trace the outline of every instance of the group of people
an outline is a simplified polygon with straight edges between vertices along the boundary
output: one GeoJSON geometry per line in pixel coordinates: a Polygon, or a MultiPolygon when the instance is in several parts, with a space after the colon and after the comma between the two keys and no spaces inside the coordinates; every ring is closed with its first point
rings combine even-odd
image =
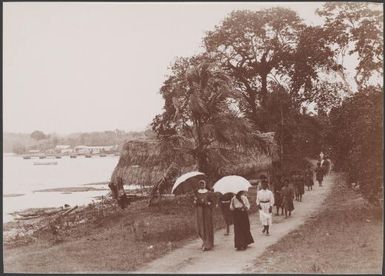
{"type": "MultiPolygon", "coordinates": [[[[234,224],[234,245],[237,250],[245,250],[249,244],[254,242],[250,229],[250,223],[248,213],[250,209],[250,204],[245,191],[240,191],[236,194],[228,193],[220,196],[219,201],[217,195],[207,188],[205,180],[199,181],[199,187],[195,194],[194,203],[196,207],[198,233],[202,241],[202,245],[201,249],[204,251],[211,250],[214,245],[214,239],[213,218],[212,214],[214,206],[218,205],[221,209],[226,225],[226,230],[225,235],[229,235],[230,229],[230,225],[234,224]]],[[[272,223],[272,210],[274,203],[274,195],[268,188],[268,181],[266,176],[262,176],[261,180],[262,188],[257,194],[256,204],[259,209],[260,217],[261,221],[264,226],[263,233],[269,236],[269,227],[272,223]]]]}
{"type": "MultiPolygon", "coordinates": [[[[250,229],[250,223],[248,213],[250,209],[250,203],[246,195],[246,191],[240,191],[236,194],[228,193],[219,196],[219,201],[216,194],[207,187],[205,180],[199,181],[199,188],[195,193],[194,203],[196,207],[198,233],[203,242],[201,249],[204,251],[211,250],[214,245],[214,235],[213,218],[212,214],[214,206],[220,206],[226,226],[225,236],[230,234],[230,225],[234,225],[234,245],[237,250],[245,250],[247,246],[254,242],[250,229]]],[[[283,177],[273,179],[273,192],[269,188],[269,184],[268,179],[265,174],[260,176],[260,186],[257,192],[256,201],[263,234],[268,235],[272,224],[273,205],[277,208],[277,215],[279,215],[279,209],[282,209],[281,215],[285,214],[285,218],[289,217],[294,209],[294,199],[301,203],[306,185],[309,191],[312,190],[314,185],[313,176],[313,171],[310,164],[303,173],[300,171],[294,171],[290,174],[290,178],[283,179],[283,177]]],[[[330,161],[325,158],[319,161],[315,170],[316,178],[321,188],[324,176],[330,172],[330,161]]]]}

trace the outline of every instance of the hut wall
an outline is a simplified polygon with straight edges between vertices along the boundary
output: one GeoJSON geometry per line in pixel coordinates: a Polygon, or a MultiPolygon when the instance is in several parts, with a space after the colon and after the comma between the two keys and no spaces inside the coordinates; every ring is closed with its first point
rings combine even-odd
{"type": "MultiPolygon", "coordinates": [[[[197,170],[195,161],[190,155],[167,151],[162,150],[160,143],[153,140],[136,140],[127,142],[123,147],[119,161],[111,176],[111,181],[116,181],[116,177],[121,177],[125,185],[134,184],[144,186],[153,186],[161,180],[169,166],[173,163],[179,168],[179,175],[189,171],[197,170]]],[[[268,152],[263,152],[257,148],[228,147],[209,149],[209,162],[213,167],[216,177],[214,178],[219,178],[228,175],[239,175],[251,179],[258,178],[261,172],[267,173],[272,166],[272,162],[277,159],[277,149],[276,144],[272,142],[268,152]]]]}

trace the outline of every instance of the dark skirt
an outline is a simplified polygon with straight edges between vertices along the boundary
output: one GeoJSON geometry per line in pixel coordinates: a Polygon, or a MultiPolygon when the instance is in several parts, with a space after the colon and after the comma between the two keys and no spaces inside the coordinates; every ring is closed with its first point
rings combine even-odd
{"type": "Polygon", "coordinates": [[[283,206],[286,210],[290,211],[290,212],[294,210],[294,206],[293,201],[291,198],[284,198],[283,201],[283,206]]]}
{"type": "Polygon", "coordinates": [[[222,215],[224,219],[226,224],[228,225],[232,225],[233,223],[233,215],[231,210],[230,209],[230,203],[220,203],[220,204],[222,215]]]}
{"type": "Polygon", "coordinates": [[[314,184],[313,178],[310,178],[310,177],[306,179],[306,186],[309,187],[313,186],[314,184]]]}
{"type": "Polygon", "coordinates": [[[243,211],[239,209],[235,209],[233,212],[234,230],[234,238],[235,248],[240,248],[245,247],[250,244],[255,242],[254,241],[250,231],[250,224],[248,215],[247,211],[243,211]]]}
{"type": "Polygon", "coordinates": [[[281,193],[279,192],[275,192],[274,197],[274,206],[281,207],[282,207],[283,203],[283,198],[281,193]]]}
{"type": "Polygon", "coordinates": [[[295,187],[295,194],[298,195],[303,195],[304,193],[304,183],[297,183],[295,187]]]}

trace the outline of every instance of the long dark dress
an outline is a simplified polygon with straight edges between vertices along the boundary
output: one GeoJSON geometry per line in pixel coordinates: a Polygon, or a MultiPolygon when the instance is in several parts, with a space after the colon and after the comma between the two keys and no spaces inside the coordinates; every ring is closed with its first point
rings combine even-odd
{"type": "Polygon", "coordinates": [[[310,169],[309,169],[305,171],[305,185],[308,187],[312,187],[314,185],[313,176],[313,171],[310,169]]]}
{"type": "Polygon", "coordinates": [[[231,209],[230,211],[230,206],[231,198],[233,197],[233,193],[226,193],[219,198],[219,205],[221,209],[222,215],[227,225],[232,225],[233,223],[233,215],[231,209]]]}
{"type": "Polygon", "coordinates": [[[208,192],[201,193],[197,192],[195,201],[196,207],[197,226],[198,236],[202,239],[203,243],[202,245],[202,249],[209,250],[213,248],[214,244],[214,237],[213,224],[212,209],[215,204],[215,200],[214,196],[212,192],[206,191],[208,192]]]}
{"type": "Polygon", "coordinates": [[[234,234],[234,240],[235,248],[239,249],[246,248],[246,246],[254,242],[253,238],[250,231],[250,223],[247,210],[244,208],[236,208],[232,207],[233,209],[234,234]]]}
{"type": "Polygon", "coordinates": [[[302,195],[305,193],[305,189],[304,188],[305,184],[304,177],[302,175],[298,175],[297,180],[297,185],[299,194],[302,195]]]}
{"type": "Polygon", "coordinates": [[[285,185],[281,190],[282,197],[283,201],[283,206],[286,210],[291,211],[295,210],[294,209],[294,205],[293,202],[294,194],[293,189],[289,187],[285,187],[285,185]]]}
{"type": "Polygon", "coordinates": [[[316,180],[320,182],[322,182],[323,181],[324,173],[323,169],[321,167],[317,167],[315,170],[316,174],[316,180]]]}
{"type": "Polygon", "coordinates": [[[281,191],[282,185],[280,181],[274,184],[274,206],[281,207],[283,206],[283,200],[281,191]]]}

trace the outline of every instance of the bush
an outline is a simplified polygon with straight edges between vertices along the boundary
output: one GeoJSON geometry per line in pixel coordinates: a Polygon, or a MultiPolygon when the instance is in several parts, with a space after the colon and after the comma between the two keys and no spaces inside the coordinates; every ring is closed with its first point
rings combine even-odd
{"type": "Polygon", "coordinates": [[[383,179],[382,175],[383,161],[382,153],[383,113],[383,93],[380,88],[371,87],[357,93],[343,102],[341,107],[333,109],[330,114],[330,121],[331,125],[328,138],[332,143],[332,153],[337,169],[348,172],[350,181],[351,182],[359,183],[360,190],[365,197],[373,204],[379,204],[382,194],[382,187],[383,179]]]}

